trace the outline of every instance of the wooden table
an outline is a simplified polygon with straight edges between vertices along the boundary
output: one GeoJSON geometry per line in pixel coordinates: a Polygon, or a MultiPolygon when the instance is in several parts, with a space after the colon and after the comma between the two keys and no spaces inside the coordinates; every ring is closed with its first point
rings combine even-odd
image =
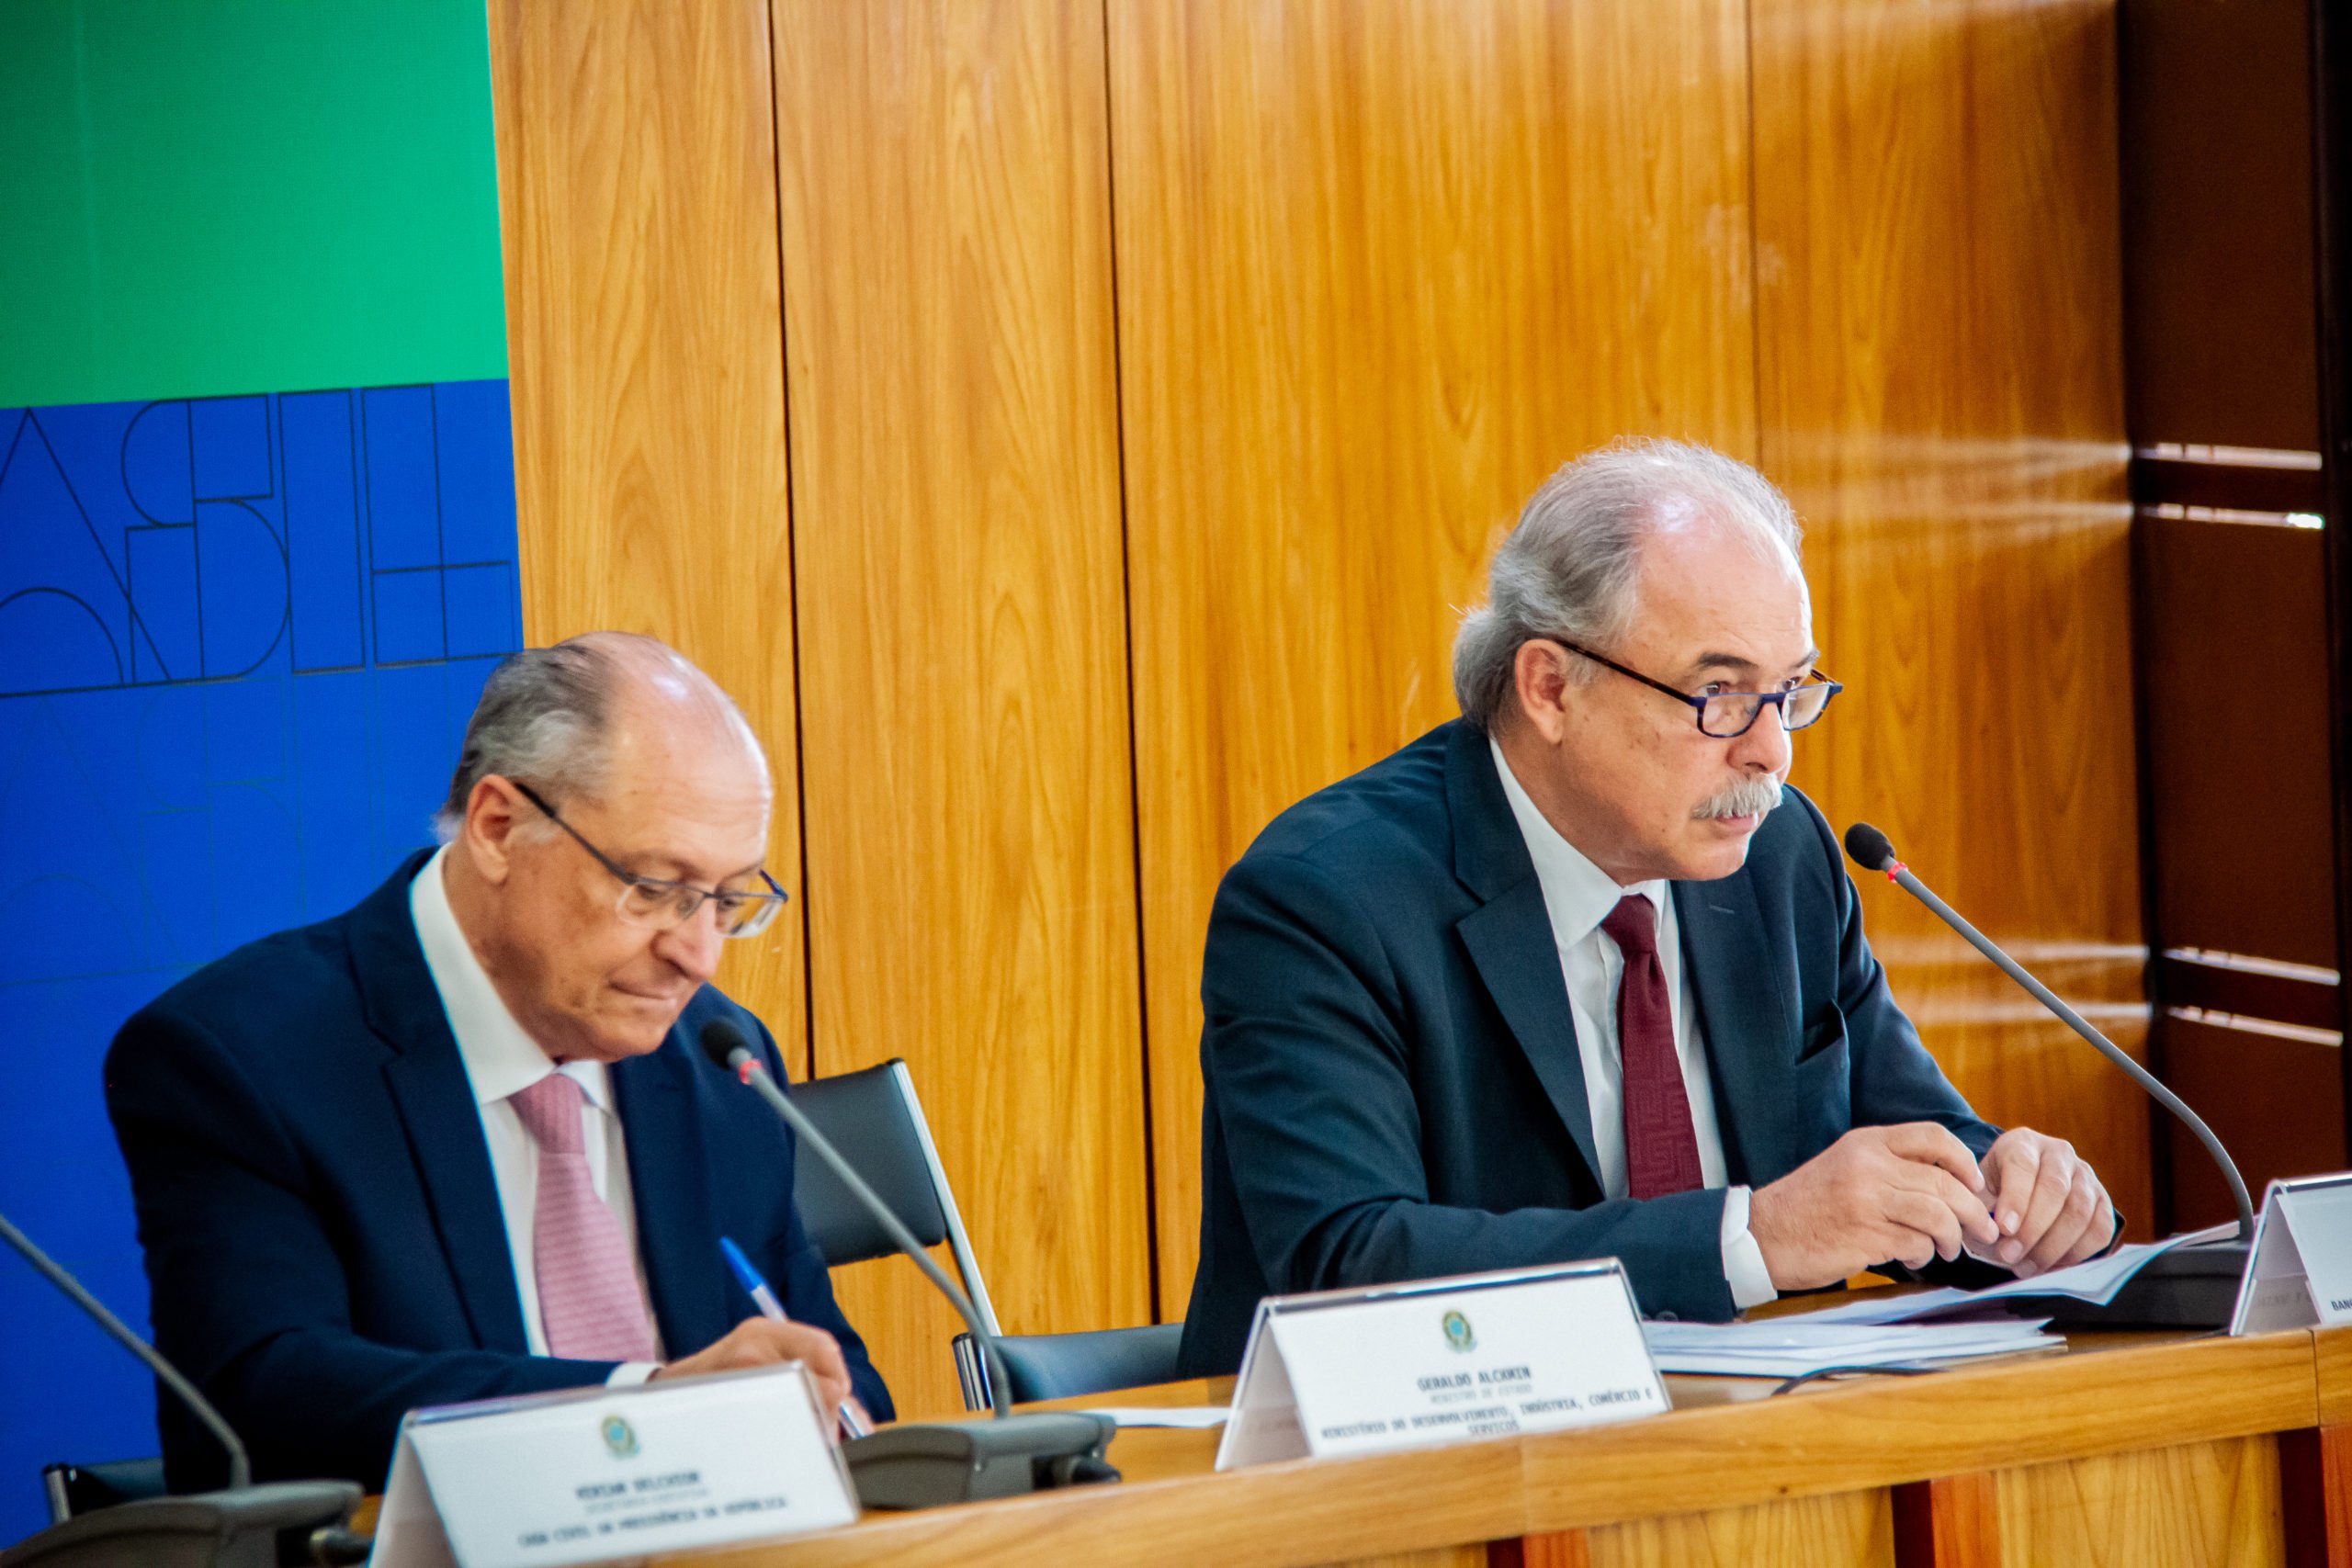
{"type": "MultiPolygon", "coordinates": [[[[1057,1562],[1194,1565],[1415,1564],[1417,1568],[1577,1568],[1592,1565],[1842,1565],[2321,1564],[2352,1568],[2352,1329],[2246,1338],[2079,1334],[2066,1353],[2023,1357],[1927,1377],[1852,1380],[1770,1398],[1767,1381],[1669,1377],[1673,1413],[1624,1425],[1353,1459],[1294,1461],[1215,1474],[1216,1432],[1124,1430],[1110,1452],[1126,1483],[917,1514],[875,1515],[839,1532],[676,1558],[697,1568],[1057,1562]]],[[[1221,1381],[1102,1396],[1070,1404],[1220,1403],[1229,1393],[1221,1381]]]]}

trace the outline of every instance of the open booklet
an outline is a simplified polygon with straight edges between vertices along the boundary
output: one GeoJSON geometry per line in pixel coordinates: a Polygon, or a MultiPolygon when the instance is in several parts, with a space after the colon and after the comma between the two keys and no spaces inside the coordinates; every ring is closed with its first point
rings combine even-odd
{"type": "Polygon", "coordinates": [[[2009,1299],[2062,1296],[2099,1305],[2108,1304],[2151,1259],[2176,1247],[2221,1240],[2235,1234],[2237,1225],[2233,1221],[2201,1231],[2178,1235],[2155,1243],[2127,1244],[2106,1255],[2071,1267],[1974,1290],[1949,1287],[1914,1293],[1876,1297],[1804,1314],[1796,1320],[1813,1324],[1889,1325],[1957,1314],[1979,1308],[2004,1305],[2009,1299]]]}

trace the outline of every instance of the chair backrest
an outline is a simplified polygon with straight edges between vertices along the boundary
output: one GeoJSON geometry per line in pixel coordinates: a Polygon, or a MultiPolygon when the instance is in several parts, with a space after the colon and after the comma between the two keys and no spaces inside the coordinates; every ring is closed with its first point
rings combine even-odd
{"type": "MultiPolygon", "coordinates": [[[[1008,1372],[1010,1397],[1014,1404],[1072,1397],[1175,1382],[1182,1323],[1118,1329],[1001,1337],[998,1345],[1008,1372]]],[[[958,1336],[955,1346],[967,1408],[978,1411],[990,1405],[986,1371],[968,1335],[958,1336]]]]}
{"type": "MultiPolygon", "coordinates": [[[[997,1320],[905,1064],[894,1057],[879,1066],[804,1082],[789,1089],[795,1103],[842,1153],[889,1208],[923,1246],[949,1245],[966,1292],[987,1327],[996,1332],[997,1320]]],[[[898,1248],[880,1223],[861,1205],[821,1157],[805,1147],[797,1156],[794,1195],[806,1232],[830,1267],[896,1254],[898,1248]]]]}
{"type": "Polygon", "coordinates": [[[166,1492],[163,1461],[159,1456],[85,1465],[59,1462],[43,1467],[42,1477],[52,1524],[126,1502],[163,1496],[166,1492]]]}

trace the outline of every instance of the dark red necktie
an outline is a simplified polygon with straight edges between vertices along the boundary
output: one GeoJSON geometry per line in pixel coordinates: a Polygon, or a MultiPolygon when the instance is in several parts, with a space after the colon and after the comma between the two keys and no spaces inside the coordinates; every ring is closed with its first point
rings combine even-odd
{"type": "Polygon", "coordinates": [[[1623,957],[1617,1011],[1620,1046],[1623,1116],[1629,1196],[1643,1200],[1702,1188],[1703,1180],[1693,1122],[1679,1060],[1668,993],[1657,947],[1657,911],[1646,896],[1625,896],[1602,922],[1602,929],[1616,942],[1623,957]]]}

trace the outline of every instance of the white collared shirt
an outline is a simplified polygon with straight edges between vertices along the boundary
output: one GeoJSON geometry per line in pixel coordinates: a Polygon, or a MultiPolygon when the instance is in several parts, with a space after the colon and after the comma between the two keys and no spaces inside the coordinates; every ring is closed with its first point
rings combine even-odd
{"type": "MultiPolygon", "coordinates": [[[[1624,961],[1616,943],[1600,925],[1627,895],[1644,895],[1657,910],[1659,953],[1674,1023],[1675,1041],[1706,1187],[1725,1186],[1726,1167],[1702,1032],[1682,960],[1675,903],[1664,879],[1623,887],[1562,836],[1539,809],[1514,774],[1498,744],[1489,738],[1490,751],[1510,808],[1531,854],[1554,931],[1576,1034],[1604,1195],[1624,1199],[1630,1192],[1623,1123],[1622,1058],[1615,1002],[1624,961]]],[[[1777,1296],[1759,1248],[1748,1228],[1750,1188],[1739,1185],[1727,1191],[1720,1234],[1724,1272],[1736,1306],[1745,1310],[1777,1296]]]]}
{"type": "MultiPolygon", "coordinates": [[[[421,870],[412,885],[409,905],[423,951],[475,1095],[505,1226],[529,1351],[541,1356],[548,1354],[536,1280],[534,1245],[538,1150],[509,1097],[558,1070],[573,1078],[582,1089],[583,1148],[594,1190],[616,1214],[636,1269],[639,1289],[660,1347],[637,1231],[624,1129],[613,1106],[607,1067],[601,1062],[573,1060],[559,1066],[514,1019],[458,925],[442,878],[449,849],[445,845],[421,870]]],[[[655,1363],[627,1363],[609,1379],[615,1384],[643,1382],[655,1363]]]]}

